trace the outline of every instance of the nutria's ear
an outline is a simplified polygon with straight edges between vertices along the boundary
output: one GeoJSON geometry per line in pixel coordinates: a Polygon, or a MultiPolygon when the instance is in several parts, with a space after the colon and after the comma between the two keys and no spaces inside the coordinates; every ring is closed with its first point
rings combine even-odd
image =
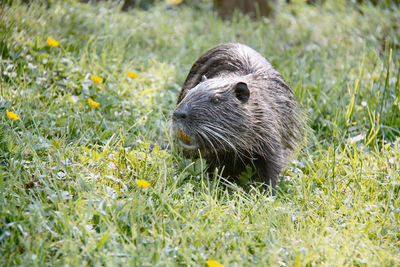
{"type": "Polygon", "coordinates": [[[240,82],[235,85],[235,90],[236,98],[238,98],[242,103],[246,103],[248,100],[250,96],[250,91],[247,86],[247,84],[243,82],[240,82]]]}

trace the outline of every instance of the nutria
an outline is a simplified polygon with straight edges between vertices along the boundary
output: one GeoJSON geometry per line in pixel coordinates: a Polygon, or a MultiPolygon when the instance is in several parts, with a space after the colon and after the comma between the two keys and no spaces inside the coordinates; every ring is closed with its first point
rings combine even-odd
{"type": "Polygon", "coordinates": [[[288,161],[302,139],[304,127],[304,118],[292,90],[281,76],[263,56],[248,46],[237,43],[230,43],[217,46],[203,54],[193,65],[182,87],[172,118],[172,128],[186,155],[199,152],[209,165],[209,170],[213,170],[217,167],[223,171],[223,176],[236,177],[249,165],[255,166],[257,173],[256,180],[275,186],[279,174],[288,161]]]}

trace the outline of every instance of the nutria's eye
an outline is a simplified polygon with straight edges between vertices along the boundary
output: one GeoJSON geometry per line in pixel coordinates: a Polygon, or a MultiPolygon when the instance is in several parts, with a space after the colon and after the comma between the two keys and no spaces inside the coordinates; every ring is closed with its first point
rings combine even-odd
{"type": "Polygon", "coordinates": [[[210,100],[212,102],[210,103],[216,104],[220,103],[222,99],[221,98],[219,95],[216,95],[212,96],[210,100]]]}

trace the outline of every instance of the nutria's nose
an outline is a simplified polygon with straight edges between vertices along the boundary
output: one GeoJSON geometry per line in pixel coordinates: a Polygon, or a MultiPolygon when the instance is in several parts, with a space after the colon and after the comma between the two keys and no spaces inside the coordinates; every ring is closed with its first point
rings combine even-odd
{"type": "Polygon", "coordinates": [[[177,119],[181,119],[184,120],[188,118],[188,109],[187,105],[184,105],[180,107],[174,111],[173,116],[173,117],[177,119]]]}

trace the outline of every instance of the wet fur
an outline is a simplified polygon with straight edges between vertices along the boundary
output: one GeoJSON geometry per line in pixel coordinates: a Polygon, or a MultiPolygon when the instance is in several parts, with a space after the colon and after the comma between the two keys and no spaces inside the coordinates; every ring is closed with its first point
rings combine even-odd
{"type": "Polygon", "coordinates": [[[176,133],[178,128],[193,138],[197,148],[208,162],[212,171],[217,167],[224,170],[223,175],[235,177],[241,173],[248,164],[254,164],[258,173],[258,179],[268,184],[275,185],[279,174],[288,161],[290,156],[296,149],[303,136],[304,122],[303,116],[292,91],[279,73],[270,65],[266,59],[257,52],[242,44],[233,43],[218,46],[206,52],[194,63],[181,90],[175,112],[186,110],[189,117],[182,120],[173,115],[173,128],[176,133]],[[236,87],[238,83],[245,83],[250,91],[250,97],[244,101],[239,98],[236,87]],[[217,97],[220,101],[216,105],[211,101],[217,97]],[[207,79],[202,81],[205,75],[207,79]]]}

